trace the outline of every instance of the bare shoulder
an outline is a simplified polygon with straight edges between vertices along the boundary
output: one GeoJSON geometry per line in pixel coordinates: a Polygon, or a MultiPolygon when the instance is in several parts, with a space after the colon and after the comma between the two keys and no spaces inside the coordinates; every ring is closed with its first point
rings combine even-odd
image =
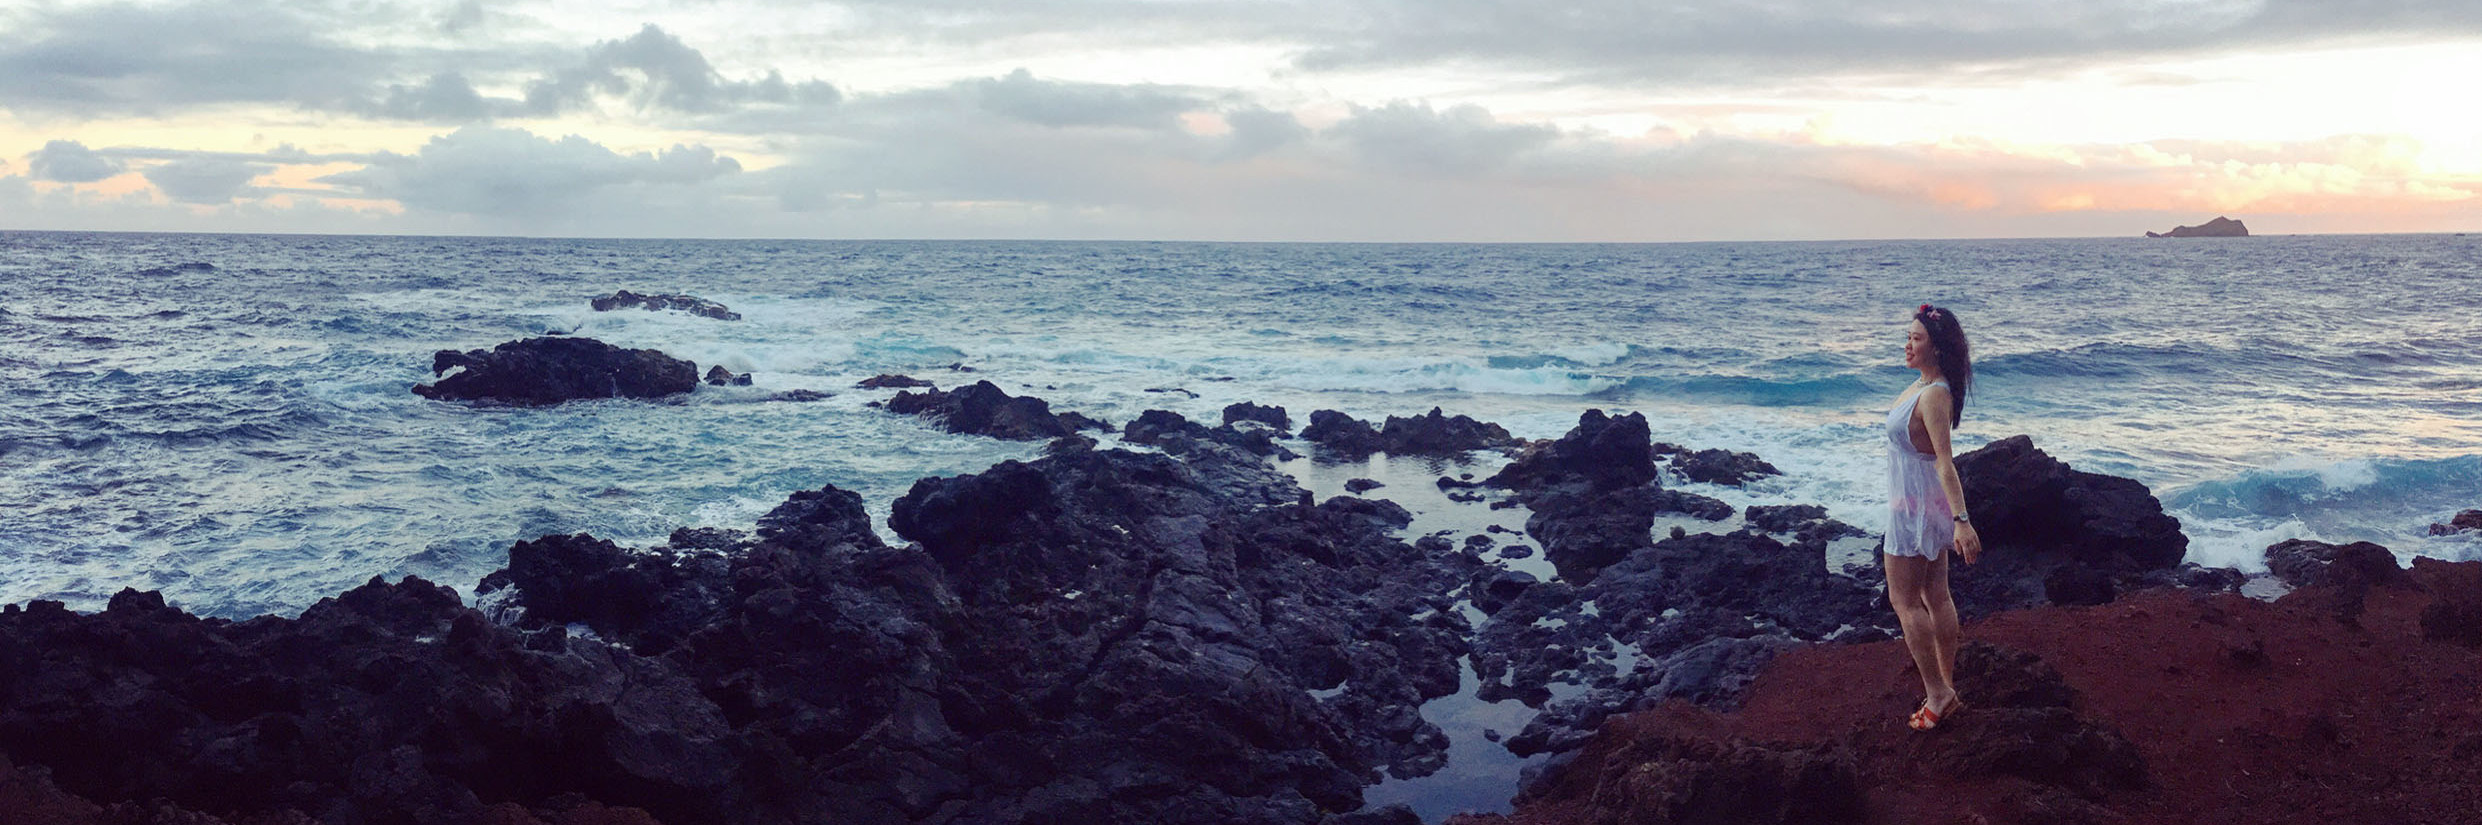
{"type": "Polygon", "coordinates": [[[1922,390],[1919,408],[1945,413],[1953,408],[1953,397],[1949,387],[1943,384],[1933,384],[1922,390]]]}

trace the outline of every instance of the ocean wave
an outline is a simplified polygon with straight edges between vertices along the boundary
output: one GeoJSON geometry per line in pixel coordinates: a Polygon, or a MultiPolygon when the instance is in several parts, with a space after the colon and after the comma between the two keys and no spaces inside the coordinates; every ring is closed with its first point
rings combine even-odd
{"type": "Polygon", "coordinates": [[[2288,459],[2226,479],[2204,482],[2164,495],[2165,504],[2211,517],[2292,517],[2320,510],[2394,502],[2410,502],[2475,497],[2482,488],[2482,454],[2436,459],[2348,459],[2344,460],[2288,459]]]}
{"type": "Polygon", "coordinates": [[[1618,385],[1617,379],[1557,366],[1509,368],[1457,359],[1406,359],[1330,359],[1296,362],[1263,377],[1272,384],[1290,389],[1387,392],[1392,393],[1438,391],[1517,395],[1590,395],[1618,385]]]}
{"type": "Polygon", "coordinates": [[[1743,375],[1708,374],[1687,376],[1645,376],[1627,379],[1621,387],[1625,392],[1643,396],[1686,397],[1708,402],[1765,407],[1846,406],[1885,394],[1855,374],[1798,379],[1775,379],[1743,375]]]}

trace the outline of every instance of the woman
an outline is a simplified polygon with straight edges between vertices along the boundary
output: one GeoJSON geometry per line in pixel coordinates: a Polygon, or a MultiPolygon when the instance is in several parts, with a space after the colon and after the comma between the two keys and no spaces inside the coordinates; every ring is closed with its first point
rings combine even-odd
{"type": "Polygon", "coordinates": [[[1914,315],[1905,346],[1905,365],[1921,372],[1889,414],[1891,516],[1883,549],[1888,598],[1896,611],[1907,646],[1924,683],[1925,701],[1907,722],[1915,730],[1928,731],[1964,706],[1953,685],[1954,664],[1960,641],[1959,625],[1948,582],[1950,547],[1969,564],[1977,561],[1982,546],[1965,508],[1961,482],[1953,462],[1949,433],[1959,421],[1972,385],[1969,345],[1952,311],[1924,303],[1914,315]]]}

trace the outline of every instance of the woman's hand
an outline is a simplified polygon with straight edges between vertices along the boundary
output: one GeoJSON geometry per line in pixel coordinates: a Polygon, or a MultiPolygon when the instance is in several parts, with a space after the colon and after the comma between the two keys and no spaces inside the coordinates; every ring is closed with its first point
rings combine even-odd
{"type": "Polygon", "coordinates": [[[1982,550],[1982,545],[1975,527],[1969,523],[1959,523],[1954,532],[1954,545],[1967,564],[1977,563],[1982,550]]]}

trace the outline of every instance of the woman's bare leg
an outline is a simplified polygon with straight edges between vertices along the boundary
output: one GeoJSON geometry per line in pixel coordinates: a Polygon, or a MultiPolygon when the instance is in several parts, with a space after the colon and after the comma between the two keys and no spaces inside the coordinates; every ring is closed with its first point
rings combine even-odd
{"type": "Polygon", "coordinates": [[[1920,674],[1928,703],[1932,708],[1943,711],[1952,706],[1956,698],[1952,685],[1953,648],[1942,649],[1937,616],[1929,589],[1935,579],[1940,602],[1947,605],[1947,620],[1954,625],[1953,603],[1947,597],[1944,561],[1934,562],[1916,557],[1883,555],[1883,565],[1888,581],[1888,598],[1897,614],[1907,648],[1920,674]]]}
{"type": "Polygon", "coordinates": [[[1961,641],[1961,630],[1956,608],[1949,587],[1950,553],[1941,553],[1940,559],[1924,565],[1924,594],[1930,617],[1931,636],[1934,640],[1937,678],[1935,687],[1925,675],[1926,695],[1932,699],[1931,707],[1944,714],[1952,708],[1958,698],[1954,686],[1954,669],[1961,641]]]}

